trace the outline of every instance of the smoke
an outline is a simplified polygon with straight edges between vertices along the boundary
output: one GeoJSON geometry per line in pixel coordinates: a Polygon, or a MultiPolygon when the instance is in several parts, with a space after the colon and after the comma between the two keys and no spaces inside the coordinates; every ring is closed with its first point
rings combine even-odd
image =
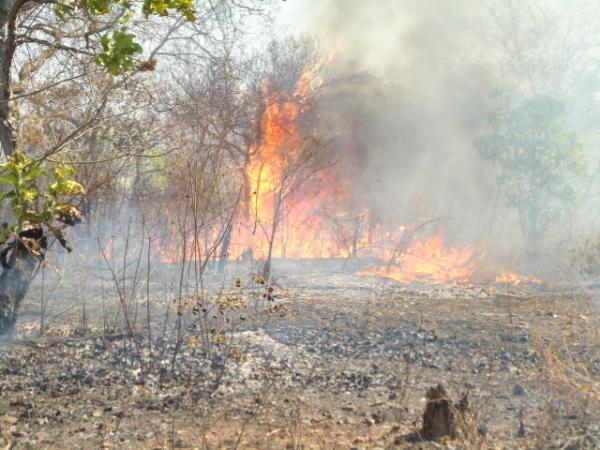
{"type": "Polygon", "coordinates": [[[351,124],[353,136],[366,155],[366,164],[360,178],[359,190],[369,192],[370,200],[380,215],[408,222],[437,216],[450,218],[449,230],[469,230],[456,238],[472,238],[482,235],[492,207],[489,200],[493,195],[493,184],[476,156],[472,142],[485,125],[489,107],[489,93],[496,83],[489,69],[473,58],[477,44],[472,27],[474,14],[479,10],[477,2],[413,2],[383,1],[376,5],[357,2],[331,1],[322,3],[315,15],[315,33],[325,54],[332,53],[333,78],[341,80],[363,75],[364,84],[342,83],[325,107],[330,114],[344,116],[337,121],[351,124]]]}
{"type": "MultiPolygon", "coordinates": [[[[367,197],[369,206],[384,220],[412,223],[441,216],[449,238],[454,242],[479,242],[490,253],[518,255],[524,249],[516,214],[497,194],[495,171],[478,156],[472,142],[487,131],[489,114],[494,106],[493,93],[498,91],[518,93],[523,98],[540,94],[558,95],[575,112],[570,119],[575,129],[588,144],[590,133],[583,128],[591,116],[590,97],[582,89],[591,89],[589,69],[594,54],[581,53],[570,67],[561,68],[557,46],[561,40],[567,49],[576,49],[582,37],[568,26],[575,24],[582,30],[582,15],[572,11],[562,2],[549,1],[501,2],[465,0],[349,2],[341,0],[299,2],[295,7],[295,20],[300,31],[314,34],[324,54],[332,55],[330,71],[337,87],[324,104],[324,114],[344,129],[339,133],[351,136],[337,141],[338,151],[343,154],[345,145],[361,149],[363,165],[356,177],[356,191],[367,197]]],[[[585,42],[591,42],[589,28],[585,28],[585,42]]]]}

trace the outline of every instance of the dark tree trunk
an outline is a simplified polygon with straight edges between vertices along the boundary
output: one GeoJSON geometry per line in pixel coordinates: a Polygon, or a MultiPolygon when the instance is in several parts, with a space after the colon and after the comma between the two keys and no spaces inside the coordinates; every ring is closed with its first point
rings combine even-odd
{"type": "Polygon", "coordinates": [[[362,231],[362,220],[361,216],[357,216],[355,220],[354,226],[354,230],[352,246],[352,256],[353,258],[357,258],[358,254],[359,246],[360,235],[362,231]]]}
{"type": "Polygon", "coordinates": [[[452,404],[444,388],[440,385],[429,389],[426,396],[427,400],[426,407],[423,418],[422,436],[428,440],[439,440],[444,437],[456,438],[456,431],[454,415],[452,404]]]}
{"type": "Polygon", "coordinates": [[[39,260],[29,254],[26,249],[18,248],[9,258],[9,267],[3,267],[0,276],[0,335],[5,335],[11,332],[16,322],[20,305],[26,294],[33,279],[39,260]]]}
{"type": "Polygon", "coordinates": [[[271,240],[270,242],[269,240],[268,254],[263,266],[263,271],[262,275],[265,280],[269,280],[271,275],[271,264],[272,256],[273,244],[273,240],[271,240]]]}
{"type": "Polygon", "coordinates": [[[520,207],[518,211],[519,218],[519,222],[522,234],[524,240],[526,260],[528,264],[534,264],[540,255],[541,249],[545,234],[545,230],[544,227],[540,225],[540,218],[536,208],[530,208],[520,207]]]}
{"type": "MultiPolygon", "coordinates": [[[[28,0],[0,0],[0,145],[5,156],[11,156],[17,147],[16,135],[11,115],[11,69],[16,46],[15,22],[20,9],[26,4],[28,0]]],[[[0,336],[9,333],[13,328],[16,321],[19,307],[28,290],[40,260],[30,254],[21,243],[15,242],[12,249],[4,250],[3,255],[10,253],[8,258],[3,257],[3,266],[0,275],[0,336]]]]}

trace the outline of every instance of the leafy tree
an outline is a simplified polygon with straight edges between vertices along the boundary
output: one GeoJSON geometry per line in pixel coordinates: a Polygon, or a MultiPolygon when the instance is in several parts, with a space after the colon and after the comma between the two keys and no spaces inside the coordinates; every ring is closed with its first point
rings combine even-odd
{"type": "Polygon", "coordinates": [[[516,209],[528,257],[533,258],[539,251],[549,226],[558,222],[564,214],[568,205],[576,199],[573,184],[574,177],[584,171],[584,165],[582,148],[577,136],[567,125],[565,105],[560,101],[548,96],[535,96],[524,101],[514,109],[500,107],[490,117],[491,133],[474,143],[480,156],[497,167],[499,188],[503,190],[508,205],[516,209]]]}
{"type": "Polygon", "coordinates": [[[14,67],[15,52],[20,45],[37,44],[48,48],[49,52],[64,49],[87,55],[95,54],[97,64],[104,67],[113,75],[118,75],[134,67],[133,57],[142,53],[142,46],[136,41],[136,37],[131,31],[132,18],[140,14],[147,16],[166,16],[170,14],[178,14],[189,20],[195,20],[195,6],[193,0],[97,0],[89,1],[67,0],[52,1],[22,0],[0,0],[0,140],[4,154],[9,155],[16,149],[16,140],[13,126],[11,122],[11,77],[14,67]],[[30,17],[32,11],[36,12],[34,21],[30,17]],[[60,29],[55,25],[58,18],[60,29]]]}
{"type": "Polygon", "coordinates": [[[67,166],[48,162],[45,158],[55,154],[63,143],[44,152],[38,160],[25,153],[18,143],[13,110],[16,98],[26,88],[22,85],[48,58],[59,50],[94,58],[97,65],[104,68],[113,76],[118,76],[136,67],[134,58],[142,53],[143,49],[132,30],[132,19],[137,16],[160,16],[177,15],[180,20],[194,21],[195,17],[195,4],[193,0],[85,0],[0,0],[0,142],[6,161],[0,168],[0,183],[4,188],[0,197],[0,206],[8,207],[10,222],[3,223],[0,235],[0,262],[2,266],[0,277],[0,334],[6,333],[14,325],[19,306],[52,237],[56,238],[63,246],[68,247],[62,228],[77,223],[80,219],[80,214],[72,199],[85,193],[83,187],[73,179],[74,171],[67,166]],[[34,57],[17,67],[16,56],[20,46],[25,46],[34,57]],[[12,83],[12,76],[18,74],[18,83],[12,83]]]}
{"type": "Polygon", "coordinates": [[[81,216],[72,199],[84,194],[84,188],[73,179],[74,171],[71,166],[59,164],[49,170],[17,150],[7,158],[7,162],[0,165],[0,184],[6,188],[0,196],[0,201],[8,203],[13,224],[3,223],[0,233],[0,263],[3,269],[0,279],[0,331],[9,330],[14,325],[19,305],[26,292],[38,262],[44,258],[48,245],[48,235],[56,238],[63,247],[71,251],[62,229],[80,222],[81,216]]]}

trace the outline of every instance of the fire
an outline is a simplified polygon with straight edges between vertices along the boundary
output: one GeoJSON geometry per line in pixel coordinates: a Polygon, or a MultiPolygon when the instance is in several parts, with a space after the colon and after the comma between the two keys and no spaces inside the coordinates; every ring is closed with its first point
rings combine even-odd
{"type": "MultiPolygon", "coordinates": [[[[249,258],[263,260],[270,258],[316,259],[321,258],[374,257],[387,262],[364,270],[360,275],[381,276],[404,283],[417,282],[441,283],[470,281],[477,270],[476,264],[483,254],[478,246],[452,246],[447,243],[444,233],[418,239],[412,232],[416,229],[406,226],[386,229],[368,207],[368,201],[355,191],[355,176],[364,165],[350,138],[344,157],[345,171],[335,164],[316,167],[310,153],[313,132],[304,119],[312,107],[311,93],[321,84],[316,68],[305,72],[292,91],[278,90],[273,83],[264,83],[265,98],[258,124],[260,139],[251,149],[241,170],[245,187],[240,214],[235,214],[232,226],[220,224],[205,228],[200,235],[190,235],[189,230],[174,228],[152,244],[153,251],[165,262],[188,260],[227,258],[232,259],[249,258]]],[[[542,283],[534,277],[524,277],[505,271],[496,277],[496,283],[542,283]]]]}
{"type": "MultiPolygon", "coordinates": [[[[351,173],[357,173],[362,164],[351,148],[346,152],[344,163],[349,164],[350,170],[340,170],[338,165],[326,166],[311,173],[302,173],[306,157],[306,141],[310,139],[310,130],[302,129],[303,114],[311,108],[310,94],[321,83],[314,70],[309,70],[299,81],[293,92],[278,91],[273,84],[264,83],[265,100],[259,124],[261,138],[251,151],[244,169],[244,179],[247,193],[243,203],[244,212],[237,217],[227,254],[230,259],[250,257],[257,259],[274,258],[346,258],[352,256],[373,256],[389,261],[387,265],[366,270],[363,275],[381,275],[403,282],[418,281],[439,282],[467,280],[475,270],[475,248],[447,247],[443,233],[420,241],[414,241],[408,250],[398,256],[388,251],[405,233],[407,227],[397,227],[391,230],[384,230],[382,225],[372,217],[365,202],[357,201],[351,173]],[[354,211],[348,206],[350,202],[354,204],[354,211]],[[295,188],[301,180],[301,188],[295,188]]],[[[182,250],[162,252],[165,259],[180,258],[182,250]]]]}
{"type": "Polygon", "coordinates": [[[373,267],[366,270],[360,275],[374,275],[386,277],[403,283],[416,282],[424,282],[443,283],[451,281],[467,282],[476,270],[475,261],[478,250],[474,247],[448,247],[443,233],[425,239],[421,241],[414,241],[405,252],[401,253],[384,265],[373,267]]]}
{"type": "Polygon", "coordinates": [[[261,120],[261,142],[252,150],[250,160],[245,169],[245,180],[250,190],[250,195],[246,200],[245,213],[236,229],[229,256],[233,258],[241,257],[251,252],[253,257],[261,259],[269,256],[269,240],[273,238],[271,253],[273,257],[292,258],[320,258],[349,256],[347,251],[327,229],[324,212],[337,191],[335,184],[328,181],[333,177],[334,168],[311,171],[305,167],[313,162],[308,162],[305,147],[306,138],[299,124],[303,112],[310,107],[308,98],[311,91],[321,82],[314,74],[315,70],[309,70],[299,81],[297,89],[292,93],[272,92],[268,83],[265,87],[267,95],[261,120]]]}
{"type": "Polygon", "coordinates": [[[543,284],[543,281],[538,278],[531,276],[523,276],[507,270],[505,270],[495,277],[495,283],[500,284],[508,284],[517,285],[529,283],[534,284],[543,284]]]}

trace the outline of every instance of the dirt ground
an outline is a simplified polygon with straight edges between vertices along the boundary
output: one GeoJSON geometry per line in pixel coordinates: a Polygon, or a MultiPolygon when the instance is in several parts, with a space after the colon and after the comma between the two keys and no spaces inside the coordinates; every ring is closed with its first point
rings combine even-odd
{"type": "MultiPolygon", "coordinates": [[[[0,351],[0,425],[2,448],[198,448],[315,449],[436,448],[546,448],[567,449],[600,448],[600,302],[597,292],[545,286],[437,285],[400,285],[386,280],[333,272],[278,277],[272,314],[252,323],[241,323],[211,355],[207,355],[192,321],[173,359],[176,341],[161,331],[164,309],[152,309],[153,339],[106,329],[106,319],[93,318],[108,307],[89,289],[86,300],[65,308],[63,304],[46,313],[50,324],[44,336],[39,336],[39,290],[33,289],[13,340],[4,342],[0,351]],[[441,383],[455,399],[468,392],[470,414],[474,417],[458,438],[437,443],[422,442],[419,435],[427,388],[441,383]]],[[[74,286],[73,297],[81,288],[74,286]]]]}

